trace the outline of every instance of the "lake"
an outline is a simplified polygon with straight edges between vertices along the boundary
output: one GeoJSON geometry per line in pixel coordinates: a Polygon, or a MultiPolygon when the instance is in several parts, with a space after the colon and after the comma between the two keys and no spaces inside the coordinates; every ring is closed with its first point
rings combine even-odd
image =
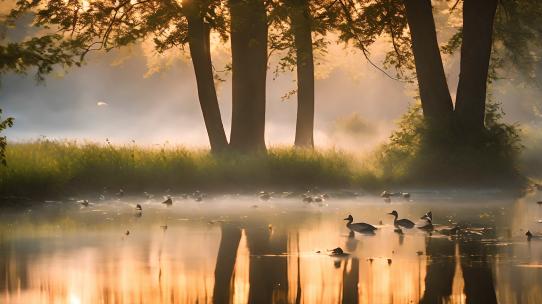
{"type": "Polygon", "coordinates": [[[411,190],[411,200],[395,197],[387,204],[380,196],[355,194],[346,191],[333,193],[322,203],[305,203],[298,197],[290,198],[275,193],[269,201],[263,201],[256,195],[210,195],[199,201],[173,194],[173,206],[161,204],[162,196],[150,200],[142,195],[99,200],[92,196],[60,201],[37,202],[18,208],[3,208],[0,217],[0,303],[371,303],[542,303],[542,240],[527,240],[524,232],[542,233],[542,207],[535,202],[542,200],[542,192],[534,192],[518,199],[497,191],[431,191],[411,190]],[[417,228],[405,229],[403,235],[394,231],[392,210],[397,210],[400,217],[419,222],[422,215],[431,209],[436,230],[430,233],[417,228]],[[368,222],[378,227],[374,235],[351,234],[344,220],[350,213],[356,222],[368,222]],[[445,235],[448,229],[457,225],[461,228],[457,236],[445,235]],[[334,257],[329,250],[341,247],[346,254],[334,257]],[[78,203],[78,199],[90,199],[89,207],[78,203]],[[142,212],[136,211],[136,204],[142,205],[142,212]]]}

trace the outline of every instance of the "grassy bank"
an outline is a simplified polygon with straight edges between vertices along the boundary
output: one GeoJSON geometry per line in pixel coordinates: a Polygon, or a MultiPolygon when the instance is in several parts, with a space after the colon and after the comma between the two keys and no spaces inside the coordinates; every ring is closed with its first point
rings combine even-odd
{"type": "Polygon", "coordinates": [[[309,151],[290,148],[282,148],[270,149],[267,154],[241,155],[236,154],[214,155],[204,150],[194,150],[178,147],[151,148],[132,145],[119,146],[90,143],[83,144],[67,141],[40,140],[28,143],[15,143],[8,145],[6,152],[8,166],[0,168],[0,195],[30,196],[80,193],[88,191],[100,191],[105,187],[113,190],[121,188],[128,192],[140,193],[146,191],[170,189],[176,191],[192,191],[196,189],[211,191],[238,191],[277,188],[284,189],[306,189],[313,186],[324,187],[374,187],[378,184],[377,176],[349,155],[335,150],[309,151]]]}

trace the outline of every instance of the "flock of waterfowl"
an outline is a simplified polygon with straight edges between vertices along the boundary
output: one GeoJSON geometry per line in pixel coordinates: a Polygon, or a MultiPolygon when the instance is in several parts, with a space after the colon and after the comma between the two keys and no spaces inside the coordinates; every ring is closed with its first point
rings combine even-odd
{"type": "MultiPolygon", "coordinates": [[[[398,211],[394,210],[386,214],[394,216],[394,233],[403,234],[403,229],[411,229],[415,228],[429,232],[436,232],[441,234],[450,236],[457,235],[460,230],[458,226],[447,228],[435,229],[433,222],[433,216],[431,210],[424,214],[416,223],[406,218],[399,218],[398,211]]],[[[262,201],[267,201],[276,196],[287,198],[301,197],[302,201],[306,203],[317,203],[320,207],[330,196],[329,194],[320,192],[317,187],[303,193],[295,192],[286,192],[278,193],[262,191],[258,193],[258,198],[262,201]]],[[[347,221],[346,226],[352,233],[355,232],[362,234],[374,234],[378,228],[371,224],[362,222],[354,223],[353,215],[349,215],[343,220],[347,221]]],[[[407,192],[395,192],[383,191],[380,195],[386,203],[390,203],[392,197],[397,197],[410,201],[411,194],[407,192]]],[[[200,203],[207,195],[197,189],[195,192],[188,194],[181,194],[178,198],[185,199],[192,199],[200,203]]],[[[160,204],[168,206],[173,206],[173,198],[168,194],[160,204]]],[[[535,235],[530,231],[526,231],[527,240],[538,239],[542,239],[542,235],[535,235]]],[[[136,204],[136,215],[141,217],[143,209],[141,204],[136,204]]],[[[88,199],[76,201],[84,207],[88,207],[90,203],[88,199]]],[[[124,190],[122,188],[114,195],[119,199],[124,196],[124,190]]],[[[357,196],[358,194],[354,192],[343,193],[344,196],[357,196]]],[[[144,192],[145,197],[149,200],[155,197],[151,194],[144,192]]],[[[106,200],[102,193],[98,198],[100,200],[106,200]]],[[[542,206],[542,201],[537,201],[538,206],[542,206]]],[[[382,220],[379,224],[382,225],[382,220]]]]}
{"type": "MultiPolygon", "coordinates": [[[[432,213],[433,212],[429,211],[423,215],[418,222],[419,223],[415,223],[408,219],[398,219],[399,216],[397,211],[393,209],[393,211],[386,214],[394,216],[394,230],[396,233],[403,234],[403,229],[410,229],[417,228],[426,231],[435,231],[433,223],[433,218],[432,213]]],[[[359,223],[353,223],[353,215],[349,215],[345,219],[347,222],[346,226],[350,231],[355,232],[362,234],[374,234],[378,228],[370,224],[361,222],[359,223]]],[[[444,228],[436,231],[445,235],[456,235],[459,231],[459,226],[455,226],[451,228],[444,228]]]]}

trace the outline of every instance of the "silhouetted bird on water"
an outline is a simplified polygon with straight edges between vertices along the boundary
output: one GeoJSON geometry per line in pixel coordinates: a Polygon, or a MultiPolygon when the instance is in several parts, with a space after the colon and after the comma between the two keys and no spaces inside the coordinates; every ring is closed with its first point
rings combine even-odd
{"type": "Polygon", "coordinates": [[[266,201],[270,199],[272,193],[264,192],[266,191],[261,191],[259,194],[259,198],[264,201],[266,201]]]}
{"type": "Polygon", "coordinates": [[[164,204],[168,206],[171,206],[173,203],[172,199],[169,195],[166,200],[161,203],[164,204]]]}
{"type": "Polygon", "coordinates": [[[387,214],[395,216],[394,217],[394,226],[397,227],[401,227],[409,229],[414,227],[415,225],[413,222],[407,219],[399,219],[398,221],[398,215],[397,211],[394,210],[390,213],[387,214]]]}
{"type": "Polygon", "coordinates": [[[526,235],[529,242],[531,239],[542,240],[542,236],[540,235],[534,235],[528,230],[525,235],[526,235]]]}
{"type": "Polygon", "coordinates": [[[142,206],[139,204],[136,205],[136,210],[138,211],[142,211],[142,206]]]}
{"type": "Polygon", "coordinates": [[[443,229],[436,231],[444,235],[452,236],[453,235],[457,235],[460,229],[458,226],[455,226],[455,227],[448,229],[443,229]]]}
{"type": "Polygon", "coordinates": [[[349,221],[346,225],[346,227],[352,231],[354,231],[360,233],[374,233],[374,231],[378,229],[377,228],[370,224],[364,223],[353,223],[353,219],[352,215],[347,215],[349,216],[343,220],[349,221]]]}
{"type": "Polygon", "coordinates": [[[432,213],[430,210],[419,219],[425,220],[425,222],[421,224],[420,224],[416,227],[423,230],[433,230],[432,217],[432,213]]]}

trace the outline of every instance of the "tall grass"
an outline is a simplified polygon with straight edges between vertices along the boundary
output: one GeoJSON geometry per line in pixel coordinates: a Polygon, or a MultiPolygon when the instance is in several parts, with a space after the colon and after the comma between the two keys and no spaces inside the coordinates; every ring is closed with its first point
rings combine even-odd
{"type": "Polygon", "coordinates": [[[104,145],[93,143],[80,144],[73,141],[38,140],[33,142],[9,144],[6,151],[7,167],[0,168],[0,195],[33,196],[33,195],[78,193],[86,191],[100,191],[104,188],[115,190],[121,188],[129,192],[138,192],[170,189],[174,191],[213,190],[222,191],[233,190],[237,191],[274,188],[287,189],[305,189],[312,186],[329,187],[374,186],[377,178],[350,156],[337,150],[314,151],[289,148],[273,148],[266,153],[243,155],[233,153],[218,155],[214,155],[205,150],[196,150],[179,147],[169,147],[155,148],[132,145],[119,146],[108,144],[104,145]]]}

